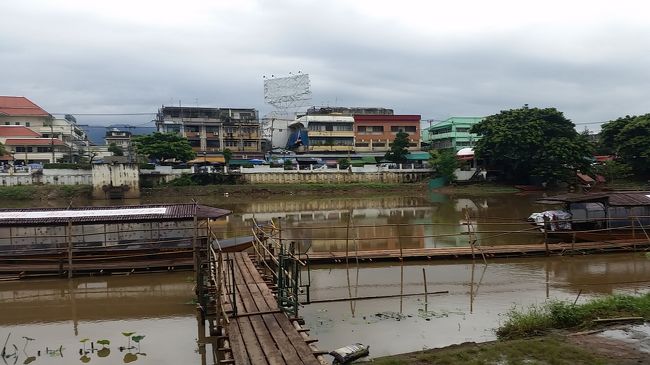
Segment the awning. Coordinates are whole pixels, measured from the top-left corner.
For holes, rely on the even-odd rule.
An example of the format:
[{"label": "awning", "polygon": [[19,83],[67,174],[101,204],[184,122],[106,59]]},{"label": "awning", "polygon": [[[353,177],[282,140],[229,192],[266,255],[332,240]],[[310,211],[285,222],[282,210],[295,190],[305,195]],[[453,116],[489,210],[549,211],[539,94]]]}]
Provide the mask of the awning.
[{"label": "awning", "polygon": [[410,161],[428,161],[431,157],[431,155],[427,152],[412,152],[406,156],[406,159]]},{"label": "awning", "polygon": [[191,164],[212,163],[216,163],[225,164],[225,159],[223,155],[213,155],[211,156],[200,156],[186,163]]}]

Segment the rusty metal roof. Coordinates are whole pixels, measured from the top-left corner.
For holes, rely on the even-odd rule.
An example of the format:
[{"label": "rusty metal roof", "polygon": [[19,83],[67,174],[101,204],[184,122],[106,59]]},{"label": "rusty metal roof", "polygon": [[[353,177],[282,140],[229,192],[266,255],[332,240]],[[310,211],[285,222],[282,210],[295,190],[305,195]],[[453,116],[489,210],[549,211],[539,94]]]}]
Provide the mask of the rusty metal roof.
[{"label": "rusty metal roof", "polygon": [[209,206],[191,203],[186,204],[164,204],[90,207],[56,208],[4,209],[0,209],[0,226],[49,225],[75,224],[116,223],[181,220],[190,220],[195,216],[200,219],[210,218],[215,219],[230,214],[230,211]]},{"label": "rusty metal roof", "polygon": [[545,203],[556,203],[561,202],[566,203],[589,202],[604,202],[611,206],[650,206],[650,192],[634,191],[628,191],[624,192],[612,192],[600,193],[578,194],[574,193],[561,195],[539,199],[538,202]]}]

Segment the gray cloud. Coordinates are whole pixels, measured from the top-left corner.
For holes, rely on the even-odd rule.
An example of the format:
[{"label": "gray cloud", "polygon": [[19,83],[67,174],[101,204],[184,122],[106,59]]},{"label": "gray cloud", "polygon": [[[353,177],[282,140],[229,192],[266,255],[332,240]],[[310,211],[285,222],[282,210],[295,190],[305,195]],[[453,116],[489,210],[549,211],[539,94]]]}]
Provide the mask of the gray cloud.
[{"label": "gray cloud", "polygon": [[[182,103],[189,105],[256,107],[265,112],[271,109],[263,104],[262,75],[283,75],[300,70],[311,75],[314,104],[379,106],[392,107],[396,112],[421,114],[427,118],[442,118],[454,115],[486,115],[525,104],[557,107],[576,123],[597,123],[628,114],[650,113],[650,69],[650,26],[633,16],[644,11],[644,3],[627,3],[610,17],[606,10],[560,9],[558,3],[547,7],[521,8],[520,2],[499,2],[492,13],[481,13],[467,1],[450,10],[434,4],[427,8],[406,0],[398,9],[392,3],[368,2],[270,1],[212,2],[192,0],[183,4],[162,2],[87,2],[71,0],[48,4],[34,0],[10,0],[0,3],[4,20],[0,25],[0,68],[3,74],[0,94],[27,96],[50,112],[95,113],[116,113],[155,112],[160,105]],[[81,118],[87,122],[136,120],[145,121],[152,116]]]}]

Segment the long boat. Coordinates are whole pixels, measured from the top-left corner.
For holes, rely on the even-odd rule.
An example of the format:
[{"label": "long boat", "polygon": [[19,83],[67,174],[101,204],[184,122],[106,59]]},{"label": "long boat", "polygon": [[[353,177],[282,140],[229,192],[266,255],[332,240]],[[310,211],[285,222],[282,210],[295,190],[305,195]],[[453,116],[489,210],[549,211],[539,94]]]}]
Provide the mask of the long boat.
[{"label": "long boat", "polygon": [[231,211],[189,202],[189,204],[168,204],[58,208],[14,209],[0,209],[0,274],[26,276],[37,274],[68,274],[72,272],[97,273],[120,271],[150,270],[192,267],[196,247],[212,244],[224,251],[238,251],[250,246],[251,242],[245,238],[217,243],[216,238],[211,230],[210,222],[228,215]]},{"label": "long boat", "polygon": [[628,239],[650,238],[650,192],[632,191],[617,191],[611,192],[580,194],[566,194],[540,199],[536,202],[563,205],[562,209],[533,213],[528,220],[553,237],[565,241],[572,241],[574,236],[576,241],[602,241]]}]

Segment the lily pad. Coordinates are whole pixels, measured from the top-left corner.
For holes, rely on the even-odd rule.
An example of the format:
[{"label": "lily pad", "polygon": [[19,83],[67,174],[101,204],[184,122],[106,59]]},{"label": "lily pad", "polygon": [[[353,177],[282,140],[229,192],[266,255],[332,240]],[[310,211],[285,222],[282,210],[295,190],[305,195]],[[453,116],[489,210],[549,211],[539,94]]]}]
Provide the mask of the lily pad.
[{"label": "lily pad", "polygon": [[110,348],[103,348],[97,351],[97,353],[98,357],[102,357],[101,358],[109,356],[111,351]]},{"label": "lily pad", "polygon": [[134,342],[139,343],[142,339],[146,337],[145,335],[140,335],[136,336],[133,336],[132,339]]},{"label": "lily pad", "polygon": [[123,362],[126,363],[130,363],[136,361],[138,358],[136,354],[130,353],[126,353],[123,359]]},{"label": "lily pad", "polygon": [[83,355],[80,359],[81,362],[83,363],[87,363],[91,361],[91,358],[86,355]]},{"label": "lily pad", "polygon": [[110,340],[104,339],[100,339],[102,340],[97,340],[97,342],[99,345],[106,346],[110,345]]}]

